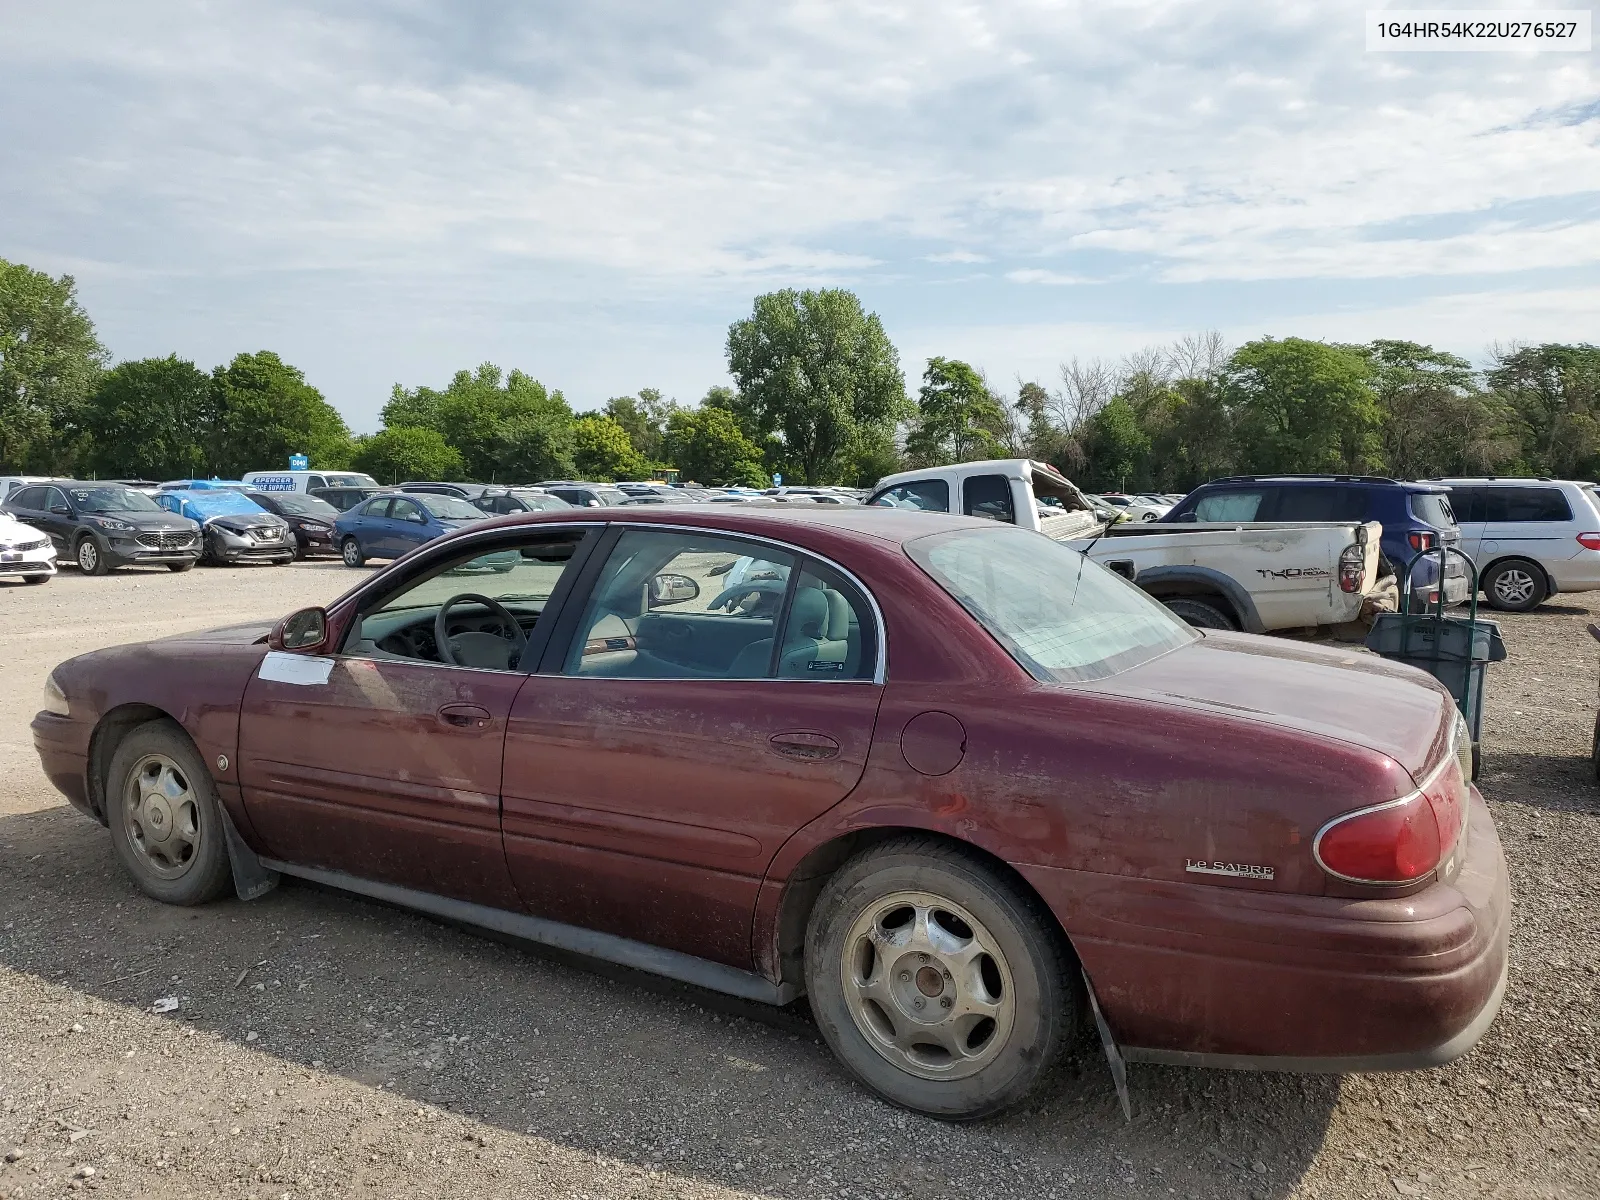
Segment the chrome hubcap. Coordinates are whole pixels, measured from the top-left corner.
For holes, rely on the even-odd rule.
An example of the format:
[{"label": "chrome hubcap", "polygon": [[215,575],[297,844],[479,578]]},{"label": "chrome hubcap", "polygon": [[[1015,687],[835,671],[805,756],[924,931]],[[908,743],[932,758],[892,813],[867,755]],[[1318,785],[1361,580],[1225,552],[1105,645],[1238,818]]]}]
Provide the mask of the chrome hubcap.
[{"label": "chrome hubcap", "polygon": [[936,895],[918,892],[896,892],[875,901],[857,917],[845,939],[841,967],[845,1000],[858,1029],[879,1054],[901,1069],[925,1079],[959,1079],[975,1073],[995,1057],[1007,1041],[1015,1020],[1015,1002],[1010,971],[991,933],[964,908]]},{"label": "chrome hubcap", "polygon": [[359,548],[355,542],[352,540],[346,542],[343,549],[344,559],[348,565],[357,565],[360,553]]},{"label": "chrome hubcap", "polygon": [[1535,581],[1527,572],[1513,568],[1500,573],[1495,582],[1494,587],[1497,598],[1508,604],[1526,604],[1534,595]]},{"label": "chrome hubcap", "polygon": [[148,870],[163,879],[176,879],[186,871],[195,859],[201,838],[198,798],[186,772],[173,760],[162,754],[152,754],[141,759],[130,773],[123,795],[122,815],[129,842]]}]

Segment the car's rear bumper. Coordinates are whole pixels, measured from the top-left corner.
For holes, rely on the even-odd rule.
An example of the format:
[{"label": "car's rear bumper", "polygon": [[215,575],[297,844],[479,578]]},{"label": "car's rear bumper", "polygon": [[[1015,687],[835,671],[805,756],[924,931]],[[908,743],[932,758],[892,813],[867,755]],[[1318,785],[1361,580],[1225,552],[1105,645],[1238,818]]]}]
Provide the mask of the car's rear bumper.
[{"label": "car's rear bumper", "polygon": [[1357,899],[1276,894],[1229,887],[1126,880],[1034,867],[1020,868],[1055,912],[1072,940],[1110,1028],[1128,1059],[1179,1064],[1296,1071],[1400,1070],[1438,1065],[1468,1051],[1494,1019],[1505,987],[1510,900],[1505,858],[1486,805],[1474,790],[1463,861],[1451,879],[1398,898]]},{"label": "car's rear bumper", "polygon": [[98,820],[89,798],[87,783],[87,763],[90,728],[83,722],[47,711],[39,711],[31,723],[33,743],[47,778],[75,807]]}]

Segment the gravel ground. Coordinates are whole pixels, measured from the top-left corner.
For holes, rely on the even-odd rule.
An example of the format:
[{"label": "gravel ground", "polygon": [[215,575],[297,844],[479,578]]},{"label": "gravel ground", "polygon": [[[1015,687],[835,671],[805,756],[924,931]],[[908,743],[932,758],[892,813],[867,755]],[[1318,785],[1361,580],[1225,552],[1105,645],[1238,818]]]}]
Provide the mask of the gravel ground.
[{"label": "gravel ground", "polygon": [[[0,938],[0,1198],[92,1191],[108,1196],[304,1197],[355,1194],[423,1196],[855,1196],[1532,1197],[1600,1195],[1600,1011],[1596,1010],[1600,800],[1587,755],[1597,687],[1587,605],[1566,601],[1502,620],[1511,659],[1491,671],[1484,780],[1512,867],[1516,898],[1511,983],[1503,1013],[1477,1050],[1453,1066],[1419,1074],[1326,1078],[1131,1067],[1132,1123],[1124,1123],[1099,1052],[1087,1042],[1036,1106],[977,1127],[951,1127],[896,1111],[860,1091],[836,1067],[800,1008],[775,1012],[498,942],[381,906],[289,882],[263,900],[179,911],[142,899],[115,865],[105,832],[66,807],[40,774],[26,730],[46,673],[59,659],[97,646],[266,616],[335,597],[353,576],[337,563],[61,578],[42,587],[0,586]],[[176,1011],[150,1011],[173,995]]]}]

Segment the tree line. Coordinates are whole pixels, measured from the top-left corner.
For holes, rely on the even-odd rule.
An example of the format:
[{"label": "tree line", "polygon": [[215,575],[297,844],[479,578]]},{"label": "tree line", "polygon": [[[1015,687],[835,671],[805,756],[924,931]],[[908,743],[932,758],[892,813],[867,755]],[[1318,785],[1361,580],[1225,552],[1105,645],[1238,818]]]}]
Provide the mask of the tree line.
[{"label": "tree line", "polygon": [[1588,344],[1496,347],[1482,371],[1454,354],[1400,339],[1352,345],[1267,336],[1233,348],[1211,333],[1112,360],[1071,358],[1050,383],[1018,379],[1008,392],[960,359],[931,357],[913,396],[882,323],[848,289],[783,290],[762,295],[728,331],[725,355],[735,387],[713,386],[695,405],[682,404],[649,387],[578,413],[561,393],[522,371],[488,364],[457,372],[443,387],[394,385],[377,434],[357,435],[299,369],[269,351],[243,353],[207,372],[175,355],[110,363],[71,280],[0,260],[0,472],[156,479],[239,475],[305,452],[317,468],[365,470],[385,482],[434,477],[517,483],[561,477],[636,479],[668,466],[701,483],[764,485],[779,471],[787,482],[867,484],[897,470],[976,458],[1022,456],[1048,460],[1090,490],[1180,491],[1226,474],[1297,472],[1381,473],[1407,478],[1454,474],[1532,474],[1591,478],[1600,472],[1600,347]]}]

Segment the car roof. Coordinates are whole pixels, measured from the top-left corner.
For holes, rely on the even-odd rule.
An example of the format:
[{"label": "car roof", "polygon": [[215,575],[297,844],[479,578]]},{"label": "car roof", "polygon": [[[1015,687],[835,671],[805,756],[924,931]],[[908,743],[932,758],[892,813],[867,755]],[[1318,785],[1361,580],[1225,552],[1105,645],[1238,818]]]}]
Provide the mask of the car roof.
[{"label": "car roof", "polygon": [[1238,476],[1212,480],[1197,486],[1194,491],[1221,486],[1251,484],[1271,484],[1277,486],[1289,485],[1350,484],[1369,486],[1392,487],[1419,493],[1439,492],[1448,490],[1437,485],[1437,481],[1401,481],[1389,477],[1340,474],[1281,474]]},{"label": "car roof", "polygon": [[1448,486],[1459,484],[1486,485],[1561,485],[1568,484],[1579,487],[1590,488],[1597,486],[1593,481],[1558,479],[1547,477],[1506,477],[1486,476],[1484,477],[1448,477],[1428,481]]},{"label": "car roof", "polygon": [[573,523],[655,524],[770,537],[785,540],[802,537],[808,528],[853,539],[881,541],[900,544],[938,532],[967,529],[994,529],[995,522],[981,518],[871,506],[699,505],[648,505],[522,513],[499,517],[478,527]]}]

